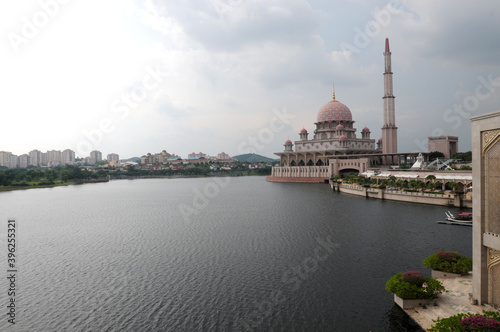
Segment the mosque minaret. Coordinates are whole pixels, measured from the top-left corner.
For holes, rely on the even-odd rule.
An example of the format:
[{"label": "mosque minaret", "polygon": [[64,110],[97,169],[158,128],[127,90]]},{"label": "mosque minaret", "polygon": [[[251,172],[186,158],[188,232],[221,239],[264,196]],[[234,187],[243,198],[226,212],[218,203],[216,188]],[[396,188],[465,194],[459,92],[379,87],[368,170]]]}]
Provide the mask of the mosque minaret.
[{"label": "mosque minaret", "polygon": [[389,153],[397,153],[397,129],[395,121],[395,97],[393,94],[393,82],[391,66],[391,55],[388,38],[385,39],[385,52],[383,53],[385,62],[384,83],[383,111],[384,117],[384,124],[382,128],[382,151],[384,154]]}]

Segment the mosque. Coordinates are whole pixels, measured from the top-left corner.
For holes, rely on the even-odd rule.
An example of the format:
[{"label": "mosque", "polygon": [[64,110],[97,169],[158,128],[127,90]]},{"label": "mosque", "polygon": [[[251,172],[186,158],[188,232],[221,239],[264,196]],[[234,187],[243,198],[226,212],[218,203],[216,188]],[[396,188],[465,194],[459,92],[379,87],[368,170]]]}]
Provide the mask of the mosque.
[{"label": "mosque", "polygon": [[271,176],[267,177],[267,181],[290,182],[323,182],[327,180],[334,174],[339,174],[345,171],[365,172],[369,167],[376,165],[391,165],[398,164],[402,159],[406,160],[410,154],[397,154],[397,129],[395,121],[395,105],[393,91],[393,82],[391,66],[391,55],[388,38],[385,42],[384,63],[385,61],[383,108],[384,124],[382,128],[382,136],[377,142],[371,138],[371,130],[365,126],[358,137],[350,109],[335,98],[335,87],[333,91],[333,99],[319,109],[312,139],[308,139],[309,134],[304,127],[299,133],[299,140],[294,142],[287,140],[284,145],[284,151],[275,153],[280,157],[280,165],[273,167]]},{"label": "mosque", "polygon": [[318,166],[329,165],[329,160],[333,155],[339,155],[376,153],[381,150],[382,138],[378,141],[376,149],[375,144],[375,140],[370,138],[371,131],[366,126],[362,129],[360,138],[356,137],[356,130],[354,126],[355,121],[352,118],[352,114],[348,107],[335,99],[335,91],[334,89],[333,99],[322,107],[318,112],[313,139],[308,139],[309,134],[306,129],[302,129],[299,134],[299,141],[295,141],[295,151],[293,151],[293,144],[289,139],[284,143],[285,148],[284,152],[274,153],[280,157],[280,166]]}]

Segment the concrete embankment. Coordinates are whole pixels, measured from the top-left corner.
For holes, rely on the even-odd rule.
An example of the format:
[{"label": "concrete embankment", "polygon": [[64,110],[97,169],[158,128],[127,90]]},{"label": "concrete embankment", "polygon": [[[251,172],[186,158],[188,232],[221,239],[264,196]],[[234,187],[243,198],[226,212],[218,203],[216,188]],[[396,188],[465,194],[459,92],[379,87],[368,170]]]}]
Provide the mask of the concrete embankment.
[{"label": "concrete embankment", "polygon": [[461,197],[459,195],[441,194],[435,194],[416,192],[409,192],[383,189],[367,188],[344,184],[339,184],[331,182],[330,185],[333,190],[353,195],[362,196],[368,198],[374,198],[399,201],[414,203],[427,204],[445,206],[451,206],[465,208],[472,208],[472,201]]},{"label": "concrete embankment", "polygon": [[281,177],[267,176],[265,181],[274,182],[288,182],[309,183],[328,183],[328,179],[321,178],[315,177]]}]

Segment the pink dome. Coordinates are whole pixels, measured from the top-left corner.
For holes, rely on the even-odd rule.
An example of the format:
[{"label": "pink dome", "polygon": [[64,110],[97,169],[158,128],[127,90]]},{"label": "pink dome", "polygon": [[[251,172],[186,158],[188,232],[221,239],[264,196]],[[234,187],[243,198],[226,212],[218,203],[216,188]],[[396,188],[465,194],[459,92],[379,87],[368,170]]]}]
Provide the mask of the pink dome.
[{"label": "pink dome", "polygon": [[300,134],[306,134],[307,132],[307,131],[304,127],[300,132]]},{"label": "pink dome", "polygon": [[383,141],[381,137],[378,141],[380,143]]},{"label": "pink dome", "polygon": [[292,142],[288,139],[285,143],[285,145],[292,145]]},{"label": "pink dome", "polygon": [[335,100],[333,100],[323,106],[319,111],[317,117],[317,122],[345,121],[352,121],[352,116],[351,112],[347,106]]},{"label": "pink dome", "polygon": [[362,132],[370,132],[369,128],[365,126],[362,130]]},{"label": "pink dome", "polygon": [[345,128],[342,124],[340,124],[336,126],[336,130],[341,130]]},{"label": "pink dome", "polygon": [[339,137],[339,141],[346,141],[347,139],[348,138],[344,135],[342,135]]}]

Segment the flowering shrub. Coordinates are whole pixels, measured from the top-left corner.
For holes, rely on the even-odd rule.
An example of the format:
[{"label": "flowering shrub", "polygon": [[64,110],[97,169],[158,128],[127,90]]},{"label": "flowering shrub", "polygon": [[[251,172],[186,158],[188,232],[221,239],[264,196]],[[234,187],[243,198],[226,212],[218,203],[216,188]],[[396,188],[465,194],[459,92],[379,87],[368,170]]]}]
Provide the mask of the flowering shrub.
[{"label": "flowering shrub", "polygon": [[[441,282],[432,278],[426,277],[424,275],[424,282],[420,285],[414,284],[403,280],[403,273],[397,273],[390,278],[386,283],[386,290],[397,295],[399,297],[403,299],[432,299],[436,298],[438,294],[442,293],[445,289]],[[419,277],[416,275],[420,272],[411,271],[406,273],[408,278],[413,281],[417,281]]]},{"label": "flowering shrub", "polygon": [[484,311],[482,315],[470,313],[465,314],[461,313],[447,318],[434,320],[434,325],[427,331],[432,332],[450,332],[448,331],[465,332],[479,331],[490,332],[500,332],[500,312]]},{"label": "flowering shrub", "polygon": [[423,287],[422,286],[426,280],[426,277],[419,271],[410,271],[402,273],[402,281],[407,282],[413,285],[415,285],[419,287]]},{"label": "flowering shrub", "polygon": [[471,270],[472,270],[472,259],[461,255],[455,252],[450,252],[441,250],[436,253],[432,254],[423,261],[423,265],[434,270],[451,273],[464,274]]},{"label": "flowering shrub", "polygon": [[461,321],[461,326],[466,327],[472,331],[500,331],[500,323],[492,318],[481,315],[473,315],[463,318]]}]

